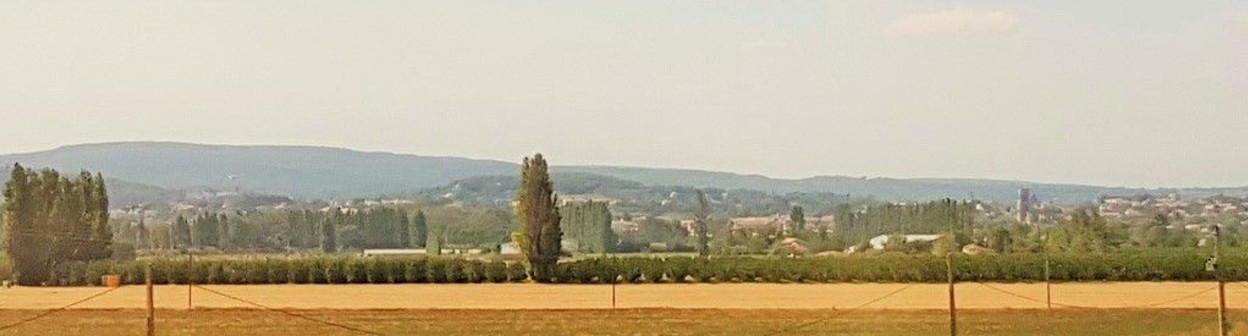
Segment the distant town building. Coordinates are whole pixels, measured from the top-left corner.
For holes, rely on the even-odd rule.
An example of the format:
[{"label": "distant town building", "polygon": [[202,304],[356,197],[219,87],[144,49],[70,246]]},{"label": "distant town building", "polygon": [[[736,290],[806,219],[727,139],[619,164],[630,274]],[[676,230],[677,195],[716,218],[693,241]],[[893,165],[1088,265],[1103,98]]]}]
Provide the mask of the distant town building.
[{"label": "distant town building", "polygon": [[1025,223],[1032,224],[1031,215],[1031,211],[1033,203],[1036,199],[1029,188],[1021,188],[1018,190],[1017,211],[1017,221]]}]

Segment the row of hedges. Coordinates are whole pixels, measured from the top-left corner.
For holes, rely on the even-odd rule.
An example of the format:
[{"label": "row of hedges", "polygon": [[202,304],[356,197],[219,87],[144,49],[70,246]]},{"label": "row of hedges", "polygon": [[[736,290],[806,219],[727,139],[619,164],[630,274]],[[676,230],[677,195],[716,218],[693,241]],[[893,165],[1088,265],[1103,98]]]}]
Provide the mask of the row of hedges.
[{"label": "row of hedges", "polygon": [[[612,280],[637,283],[700,282],[878,282],[886,283],[945,282],[948,276],[945,258],[925,255],[899,255],[833,257],[793,259],[735,258],[715,258],[711,259],[685,258],[650,259],[644,258],[596,259],[560,264],[558,283],[604,283]],[[1207,281],[1215,279],[1215,273],[1204,270],[1209,253],[1192,250],[1182,250],[1098,255],[1049,255],[1049,277],[1054,281]],[[954,259],[954,274],[958,281],[1003,282],[1029,282],[1044,281],[1046,256],[1041,254],[1013,254],[976,256],[956,255]],[[1223,255],[1219,272],[1227,280],[1248,281],[1248,255],[1227,256]]]},{"label": "row of hedges", "polygon": [[155,284],[185,284],[189,282],[204,284],[379,284],[406,283],[497,283],[527,280],[523,265],[515,263],[447,258],[361,258],[339,257],[310,257],[306,258],[260,258],[229,260],[197,260],[191,263],[184,259],[153,259],[130,262],[109,261],[71,264],[67,268],[63,282],[68,285],[99,285],[104,274],[118,274],[123,284],[139,284],[145,282],[145,268],[150,265],[152,272],[152,279]]},{"label": "row of hedges", "polygon": [[[150,263],[155,283],[250,284],[486,283],[528,281],[522,264],[453,258],[411,258],[303,257],[299,258],[261,258],[230,260],[196,260],[193,265],[185,259],[155,259],[127,262],[114,261],[70,264],[63,272],[63,285],[97,285],[104,274],[119,274],[125,284],[143,283],[143,269]],[[565,283],[799,282],[943,282],[947,280],[945,258],[932,255],[888,255],[785,259],[740,257],[703,259],[688,257],[649,258],[640,257],[588,259],[558,264],[556,278],[548,282]],[[1214,274],[1203,269],[1208,253],[1194,250],[1180,250],[1098,255],[1054,255],[1049,257],[1051,280],[1062,281],[1189,281],[1214,280]],[[1037,254],[958,256],[954,258],[955,275],[959,281],[1027,282],[1044,280],[1046,256]],[[1228,280],[1248,280],[1248,256],[1223,256],[1220,273]]]}]

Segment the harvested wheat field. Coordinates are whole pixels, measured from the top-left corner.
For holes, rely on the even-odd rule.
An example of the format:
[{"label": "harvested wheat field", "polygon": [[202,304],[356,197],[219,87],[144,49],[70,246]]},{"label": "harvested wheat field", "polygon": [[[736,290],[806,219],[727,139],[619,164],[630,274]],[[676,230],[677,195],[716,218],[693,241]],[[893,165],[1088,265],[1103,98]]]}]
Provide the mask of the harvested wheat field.
[{"label": "harvested wheat field", "polygon": [[[760,310],[648,309],[594,310],[302,310],[297,313],[313,320],[299,318],[277,312],[239,309],[158,310],[155,330],[158,335],[222,336],[261,336],[438,335],[442,336],[475,335],[876,335],[885,336],[948,335],[947,314],[943,311],[917,310],[860,311],[846,314],[842,311],[824,310]],[[1104,336],[1135,335],[1216,335],[1215,312],[1209,310],[1167,309],[1163,310],[1007,310],[965,311],[959,318],[959,335],[1081,335]],[[144,313],[141,309],[120,310],[73,310],[58,312],[41,319],[6,330],[0,330],[0,335],[144,335]],[[0,310],[0,325],[6,325],[39,313],[31,310]],[[1231,320],[1235,335],[1248,335],[1248,311],[1235,311]]]},{"label": "harvested wheat field", "polygon": [[[209,292],[213,291],[272,307],[299,309],[595,309],[612,308],[612,285],[476,284],[407,284],[401,285],[216,285],[192,289],[193,306],[200,308],[254,308],[250,304]],[[868,309],[916,310],[943,309],[947,307],[947,285],[938,284],[732,284],[632,284],[615,286],[615,308],[729,309],[844,309],[858,307],[870,302]],[[1052,285],[1053,308],[1163,308],[1184,309],[1216,307],[1216,283],[1149,282],[1145,283],[1068,283]],[[998,284],[960,283],[956,286],[958,307],[968,309],[1045,309],[1045,284]],[[18,287],[0,290],[0,309],[46,309],[58,307],[104,291],[98,287],[78,287],[56,288]],[[89,309],[132,309],[145,307],[144,286],[126,286],[76,306]],[[159,309],[187,309],[188,287],[184,285],[155,286],[155,303]],[[1232,308],[1248,308],[1248,283],[1227,283],[1227,303]]]}]

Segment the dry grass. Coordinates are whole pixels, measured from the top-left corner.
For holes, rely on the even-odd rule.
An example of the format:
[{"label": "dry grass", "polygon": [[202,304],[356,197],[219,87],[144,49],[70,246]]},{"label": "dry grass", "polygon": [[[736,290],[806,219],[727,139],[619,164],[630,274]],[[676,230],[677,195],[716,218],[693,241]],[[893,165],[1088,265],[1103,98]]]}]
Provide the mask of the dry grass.
[{"label": "dry grass", "polygon": [[[414,285],[280,285],[208,286],[213,289],[271,306],[301,309],[594,309],[611,308],[611,285],[471,284],[418,284]],[[843,309],[857,306],[905,286],[898,284],[674,284],[652,285],[617,285],[617,308],[734,309]],[[1216,300],[1213,283],[1084,283],[1054,284],[1053,300],[1060,303],[1103,308],[1133,307],[1168,301],[1199,293],[1195,296],[1151,308],[1215,308]],[[1043,284],[992,284],[998,288],[1040,301],[1036,302],[1008,295],[975,283],[962,283],[957,286],[958,307],[970,309],[1044,309],[1045,288]],[[48,309],[89,296],[102,290],[98,287],[58,288],[20,288],[0,289],[0,309]],[[946,285],[920,284],[870,306],[874,308],[917,310],[946,308]],[[82,305],[82,308],[123,309],[144,307],[144,289],[140,286],[128,286]],[[186,309],[187,286],[156,286],[157,307],[168,309]],[[193,295],[196,307],[219,308],[251,308],[244,304],[197,289]],[[1248,308],[1248,284],[1227,284],[1228,304],[1233,308]]]},{"label": "dry grass", "polygon": [[[767,335],[946,335],[947,330],[947,312],[923,310],[893,311],[861,311],[838,316],[835,310],[777,310],[629,309],[623,310],[315,310],[299,312],[310,316],[390,335]],[[1052,312],[1031,310],[963,310],[959,320],[961,335],[1216,335],[1215,314],[1212,310],[1061,310]],[[162,335],[249,336],[359,335],[354,332],[291,317],[275,312],[233,309],[158,310],[157,331]],[[0,331],[0,335],[143,335],[144,316],[142,309],[120,310],[73,310],[61,312],[15,329]],[[0,310],[0,323],[6,324],[38,312],[26,310]],[[1248,312],[1237,311],[1232,315],[1237,335],[1248,335]],[[786,330],[792,326],[822,319],[829,320],[798,330]]]},{"label": "dry grass", "polygon": [[[289,285],[213,286],[209,288],[272,306],[297,309],[300,314],[392,335],[765,335],[783,331],[782,335],[940,335],[947,334],[946,289],[945,285],[919,284],[861,310],[847,310],[908,285],[891,284],[717,284],[621,285],[617,287],[618,310],[610,310],[611,286],[513,284],[439,285]],[[1054,285],[1054,301],[1089,306],[1112,308],[1175,300],[1196,293],[1200,295],[1159,306],[1165,309],[1040,309],[1045,305],[1004,294],[977,283],[958,284],[960,335],[1207,335],[1216,331],[1213,283],[1079,283]],[[157,287],[158,329],[162,335],[261,335],[265,336],[352,335],[356,333],[274,312],[242,308],[249,306],[199,289],[194,292],[197,310],[186,310],[186,286],[161,286]],[[4,332],[0,335],[141,335],[144,321],[144,289],[130,285],[74,308]],[[0,326],[100,292],[102,288],[0,288]],[[992,284],[1003,290],[1042,300],[1045,293],[1043,284]],[[1228,302],[1232,308],[1248,308],[1248,285],[1228,284]],[[1238,335],[1248,336],[1248,311],[1236,310],[1230,314]],[[823,320],[804,329],[785,330],[793,326]]]}]

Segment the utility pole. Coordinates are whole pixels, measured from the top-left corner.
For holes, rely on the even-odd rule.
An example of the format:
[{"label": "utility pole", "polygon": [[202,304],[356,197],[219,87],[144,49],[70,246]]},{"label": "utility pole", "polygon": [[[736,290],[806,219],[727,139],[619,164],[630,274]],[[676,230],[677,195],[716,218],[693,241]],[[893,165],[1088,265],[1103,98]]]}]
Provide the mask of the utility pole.
[{"label": "utility pole", "polygon": [[947,253],[946,258],[948,283],[949,315],[950,336],[957,336],[956,319],[956,310],[955,287],[955,276],[953,268],[953,253]]},{"label": "utility pole", "polygon": [[146,322],[146,336],[155,336],[154,296],[152,276],[151,265],[150,263],[146,265],[145,273],[147,313]]}]

